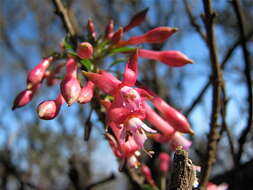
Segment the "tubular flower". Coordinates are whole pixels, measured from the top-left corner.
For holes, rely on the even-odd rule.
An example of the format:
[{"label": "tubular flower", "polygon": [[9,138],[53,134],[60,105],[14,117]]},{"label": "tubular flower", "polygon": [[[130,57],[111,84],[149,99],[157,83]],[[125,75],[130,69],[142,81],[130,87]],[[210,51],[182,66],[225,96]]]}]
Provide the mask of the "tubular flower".
[{"label": "tubular flower", "polygon": [[50,100],[44,101],[38,105],[37,110],[38,115],[41,119],[48,120],[54,119],[58,114],[60,110],[61,106],[65,101],[61,94],[60,93],[56,99],[57,100]]},{"label": "tubular flower", "polygon": [[183,133],[188,133],[192,134],[194,133],[191,128],[190,125],[185,117],[179,112],[175,109],[169,105],[163,100],[160,97],[156,96],[152,100],[152,101],[155,106],[162,114],[165,120],[174,128],[178,131],[182,132]]},{"label": "tubular flower", "polygon": [[27,88],[29,89],[33,87],[35,85],[39,83],[41,83],[42,80],[46,72],[46,71],[53,59],[52,57],[48,57],[48,58],[43,59],[39,64],[28,73],[27,78]]},{"label": "tubular flower", "polygon": [[168,27],[158,27],[156,28],[155,28],[142,35],[132,37],[129,39],[125,41],[122,41],[117,44],[118,46],[135,45],[145,43],[161,43],[171,36],[172,34],[176,32],[177,29]]},{"label": "tubular flower", "polygon": [[178,51],[154,51],[150,50],[140,49],[139,52],[139,56],[149,59],[153,59],[154,60],[159,61],[169,66],[176,67],[180,67],[193,62],[192,61],[191,59],[190,59],[182,53]]},{"label": "tubular flower", "polygon": [[67,104],[70,105],[74,103],[78,98],[80,94],[81,90],[80,84],[77,78],[77,66],[74,59],[73,58],[69,58],[66,64],[66,73],[61,83],[61,92]]}]

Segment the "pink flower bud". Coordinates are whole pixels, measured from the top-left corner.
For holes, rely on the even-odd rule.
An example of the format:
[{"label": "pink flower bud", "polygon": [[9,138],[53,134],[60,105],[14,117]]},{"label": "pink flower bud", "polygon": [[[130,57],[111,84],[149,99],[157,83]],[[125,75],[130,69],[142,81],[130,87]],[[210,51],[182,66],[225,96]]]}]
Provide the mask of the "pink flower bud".
[{"label": "pink flower bud", "polygon": [[105,34],[104,38],[108,40],[111,40],[113,36],[114,32],[113,29],[114,31],[114,25],[113,20],[110,20],[106,28]]},{"label": "pink flower bud", "polygon": [[85,59],[90,58],[92,56],[93,52],[93,48],[91,44],[87,42],[83,42],[79,44],[77,48],[77,54],[80,58]]},{"label": "pink flower bud", "polygon": [[126,41],[122,41],[117,44],[118,46],[135,45],[143,43],[161,43],[164,41],[173,34],[177,31],[177,29],[168,27],[158,27],[156,28],[155,28],[142,35],[136,36],[133,37]]},{"label": "pink flower bud", "polygon": [[76,64],[74,59],[73,58],[69,58],[66,65],[66,72],[65,76],[60,85],[61,89],[62,96],[63,96],[67,104],[70,105],[74,103],[78,98],[80,94],[81,90],[80,83],[77,78],[77,64]]},{"label": "pink flower bud", "polygon": [[29,103],[32,100],[33,96],[38,88],[40,87],[40,84],[36,84],[36,85],[31,88],[32,89],[27,89],[19,93],[15,99],[14,102],[12,109],[13,110],[17,108],[22,107]]},{"label": "pink flower bud", "polygon": [[92,20],[90,19],[89,18],[87,25],[88,32],[90,33],[93,38],[96,38],[96,33],[94,28],[94,24]]},{"label": "pink flower bud", "polygon": [[88,81],[88,82],[81,90],[79,97],[77,101],[79,102],[77,103],[84,104],[90,102],[93,96],[93,93],[94,83],[90,81]]},{"label": "pink flower bud", "polygon": [[155,183],[152,177],[151,171],[150,171],[149,167],[144,164],[142,164],[141,167],[141,171],[145,177],[147,182],[152,186],[155,186]]},{"label": "pink flower bud", "polygon": [[38,105],[37,110],[38,115],[41,119],[48,120],[54,119],[58,114],[60,110],[62,104],[65,102],[64,99],[60,93],[56,100],[52,100],[44,101]]},{"label": "pink flower bud", "polygon": [[112,44],[116,44],[122,39],[123,35],[123,29],[121,26],[118,31],[114,33],[114,35],[112,37]]},{"label": "pink flower bud", "polygon": [[46,71],[46,70],[49,66],[53,58],[51,57],[47,58],[46,58],[42,60],[39,64],[28,73],[27,78],[27,88],[29,89],[36,84],[40,83],[42,80]]},{"label": "pink flower bud", "polygon": [[157,96],[152,100],[152,101],[155,106],[162,114],[165,120],[174,128],[178,131],[182,132],[183,133],[187,133],[194,134],[194,133],[191,128],[190,125],[184,115],[182,114],[178,111],[170,106],[163,100]]},{"label": "pink flower bud", "polygon": [[169,153],[163,152],[159,154],[159,167],[161,172],[166,173],[168,172],[169,168],[170,156],[167,154]]},{"label": "pink flower bud", "polygon": [[139,50],[139,55],[143,57],[148,59],[152,59],[158,61],[159,61],[169,66],[178,67],[184,66],[185,64],[192,63],[192,60],[190,59],[186,56],[180,52],[178,51],[154,51],[142,49]]},{"label": "pink flower bud", "polygon": [[133,16],[133,17],[127,26],[124,27],[124,32],[126,32],[137,26],[138,26],[145,20],[148,9],[147,7],[146,9],[145,9]]}]

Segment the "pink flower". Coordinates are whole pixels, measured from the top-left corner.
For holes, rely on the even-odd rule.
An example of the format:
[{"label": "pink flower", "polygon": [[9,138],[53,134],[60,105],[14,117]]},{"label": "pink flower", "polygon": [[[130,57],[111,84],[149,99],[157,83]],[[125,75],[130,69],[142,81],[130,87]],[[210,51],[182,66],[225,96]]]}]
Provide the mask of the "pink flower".
[{"label": "pink flower", "polygon": [[146,103],[144,103],[144,105],[146,113],[146,117],[147,121],[151,124],[165,136],[167,137],[171,137],[175,133],[175,129],[171,126],[162,118]]},{"label": "pink flower", "polygon": [[138,73],[138,49],[136,49],[136,50],[129,60],[127,64],[126,65],[124,75],[123,83],[128,86],[134,86],[136,82]]},{"label": "pink flower", "polygon": [[15,110],[17,108],[22,107],[29,103],[32,99],[35,93],[40,86],[40,83],[38,83],[30,89],[26,89],[19,93],[16,97],[13,104],[12,110]]},{"label": "pink flower", "polygon": [[60,110],[61,106],[65,101],[61,94],[59,94],[56,100],[50,100],[44,101],[38,105],[37,110],[38,115],[41,119],[48,120],[54,119],[58,114]]},{"label": "pink flower", "polygon": [[42,80],[44,76],[46,71],[53,59],[52,57],[48,57],[48,58],[43,59],[39,64],[28,73],[27,78],[27,88],[29,89],[33,87],[35,85],[39,83],[41,83]]},{"label": "pink flower", "polygon": [[83,42],[79,44],[77,48],[77,54],[80,58],[85,59],[87,59],[91,57],[93,53],[93,49],[92,45],[88,42]]},{"label": "pink flower", "polygon": [[124,27],[124,32],[126,32],[137,26],[138,26],[145,20],[148,9],[147,7],[146,9],[145,9],[133,16],[133,17],[127,26]]},{"label": "pink flower", "polygon": [[77,64],[76,64],[74,59],[73,58],[69,58],[66,64],[66,73],[63,80],[62,81],[60,86],[62,95],[64,98],[67,104],[70,105],[74,103],[78,98],[80,94],[81,90],[80,84],[77,78]]},{"label": "pink flower", "polygon": [[167,174],[169,169],[170,155],[169,157],[168,153],[164,152],[161,152],[159,155],[159,165],[160,171],[164,173],[165,174],[166,172]]},{"label": "pink flower", "polygon": [[88,81],[86,85],[87,86],[84,86],[81,90],[80,94],[77,101],[79,102],[77,103],[84,104],[90,102],[93,96],[93,93],[94,83],[90,81]]},{"label": "pink flower", "polygon": [[174,128],[178,131],[183,133],[187,133],[194,134],[194,133],[191,128],[190,125],[187,120],[182,114],[172,107],[170,106],[163,100],[160,97],[156,96],[152,100],[152,101],[155,106],[161,113],[166,121]]},{"label": "pink flower", "polygon": [[159,61],[169,66],[178,67],[184,66],[186,64],[192,63],[192,60],[190,59],[186,56],[180,52],[178,51],[154,51],[150,50],[140,49],[139,52],[139,56],[149,59],[153,59],[154,60]]},{"label": "pink flower", "polygon": [[125,41],[122,41],[117,44],[118,46],[135,45],[145,43],[161,43],[171,36],[172,34],[176,32],[176,30],[175,28],[165,27],[158,27],[149,31],[142,35],[132,37],[129,39]]}]

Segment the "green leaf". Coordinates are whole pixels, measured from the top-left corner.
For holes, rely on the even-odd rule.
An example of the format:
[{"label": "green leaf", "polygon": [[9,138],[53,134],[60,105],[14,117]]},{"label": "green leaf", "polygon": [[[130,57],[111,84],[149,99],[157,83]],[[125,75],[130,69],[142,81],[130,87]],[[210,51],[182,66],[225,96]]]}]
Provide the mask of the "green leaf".
[{"label": "green leaf", "polygon": [[73,52],[74,49],[72,45],[68,36],[66,36],[63,40],[63,45],[66,50],[72,50]]},{"label": "green leaf", "polygon": [[145,190],[153,190],[155,189],[151,186],[147,184],[144,184],[143,187]]},{"label": "green leaf", "polygon": [[121,59],[115,59],[117,60],[113,61],[109,67],[110,68],[115,65],[123,62],[125,62],[129,59],[123,58],[119,58]]},{"label": "green leaf", "polygon": [[120,53],[131,52],[136,50],[136,48],[126,47],[122,47],[118,48],[112,49],[110,53],[112,54],[116,53]]},{"label": "green leaf", "polygon": [[88,59],[83,59],[80,61],[83,66],[89,71],[92,71],[94,68],[94,66],[92,62]]}]

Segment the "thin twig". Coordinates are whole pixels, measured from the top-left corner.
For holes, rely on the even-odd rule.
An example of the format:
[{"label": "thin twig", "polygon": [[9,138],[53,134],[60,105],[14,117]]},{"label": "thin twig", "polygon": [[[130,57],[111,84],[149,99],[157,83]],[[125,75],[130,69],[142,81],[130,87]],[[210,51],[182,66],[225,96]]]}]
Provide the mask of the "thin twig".
[{"label": "thin twig", "polygon": [[205,14],[204,17],[204,21],[207,34],[207,40],[209,47],[209,51],[212,68],[213,77],[212,108],[211,122],[210,127],[210,131],[208,137],[207,158],[205,164],[203,168],[203,171],[201,179],[201,184],[200,189],[202,190],[206,189],[207,184],[216,156],[217,147],[219,136],[218,127],[219,129],[218,123],[218,119],[220,111],[221,103],[221,90],[222,76],[222,72],[219,63],[217,54],[217,50],[215,36],[213,24],[214,26],[214,24],[213,20],[215,15],[212,9],[211,0],[203,0]]},{"label": "thin twig", "polygon": [[191,24],[199,35],[200,35],[202,39],[206,42],[207,42],[205,34],[202,32],[200,25],[195,22],[195,19],[192,13],[191,7],[190,6],[188,2],[188,0],[184,0],[184,3],[185,9]]},{"label": "thin twig", "polygon": [[116,178],[114,174],[113,173],[108,177],[106,177],[106,178],[96,182],[89,185],[85,188],[83,189],[87,190],[90,190],[94,187],[100,185],[111,181],[115,179]]},{"label": "thin twig", "polygon": [[[210,78],[203,87],[200,91],[198,95],[196,97],[192,102],[188,108],[184,111],[184,115],[188,116],[196,106],[201,100],[203,96],[211,84],[211,80],[213,80]],[[225,55],[221,63],[221,67],[224,71],[226,64],[234,51],[240,44],[240,39],[239,39],[235,41],[233,45],[229,48],[225,54]],[[253,30],[252,30],[247,34],[246,39],[247,40],[251,39],[253,35]]]},{"label": "thin twig", "polygon": [[78,33],[73,21],[73,18],[71,16],[70,11],[66,8],[61,0],[52,0],[53,5],[54,4],[56,11],[55,11],[57,15],[61,18],[63,24],[66,32],[70,34],[73,38],[77,36]]},{"label": "thin twig", "polygon": [[245,31],[244,26],[245,28],[245,23],[243,17],[241,8],[239,3],[238,0],[233,0],[232,3],[237,17],[240,34],[240,40],[244,57],[244,62],[245,66],[244,69],[244,73],[246,80],[247,89],[248,109],[248,115],[247,124],[245,128],[242,132],[239,139],[239,147],[237,157],[237,162],[239,165],[243,150],[244,146],[247,139],[247,137],[251,130],[253,125],[252,126],[253,114],[253,99],[251,77],[251,63],[249,51],[247,47],[247,40],[245,35]]}]

